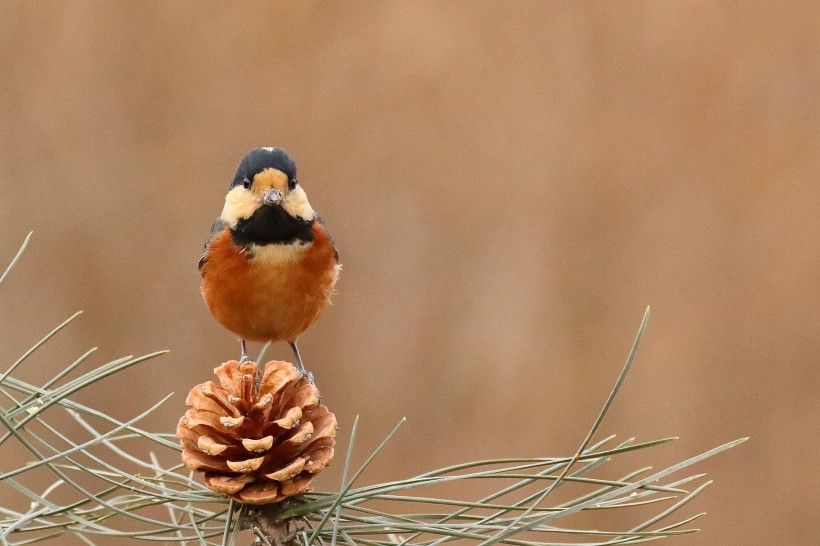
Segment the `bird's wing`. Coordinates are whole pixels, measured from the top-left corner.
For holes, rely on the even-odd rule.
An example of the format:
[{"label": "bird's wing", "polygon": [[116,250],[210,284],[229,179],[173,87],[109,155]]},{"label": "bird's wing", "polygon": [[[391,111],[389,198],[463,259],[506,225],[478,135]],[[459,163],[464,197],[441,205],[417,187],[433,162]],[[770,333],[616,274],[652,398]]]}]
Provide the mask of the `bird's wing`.
[{"label": "bird's wing", "polygon": [[327,235],[329,241],[333,249],[334,253],[334,257],[337,263],[339,259],[339,255],[334,241],[331,235],[327,229],[322,219],[319,214],[314,211],[315,217],[317,223],[324,231]]},{"label": "bird's wing", "polygon": [[204,246],[199,259],[198,267],[201,272],[207,260],[207,256],[209,248],[212,242],[216,236],[218,234],[223,230],[225,223],[221,218],[217,218],[214,222],[211,228],[209,237],[207,241]]}]

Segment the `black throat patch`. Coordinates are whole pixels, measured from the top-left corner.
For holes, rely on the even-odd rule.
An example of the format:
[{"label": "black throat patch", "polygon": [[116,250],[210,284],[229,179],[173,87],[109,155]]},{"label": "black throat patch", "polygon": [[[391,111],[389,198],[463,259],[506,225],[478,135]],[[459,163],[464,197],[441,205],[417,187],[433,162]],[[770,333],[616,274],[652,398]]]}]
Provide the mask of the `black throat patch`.
[{"label": "black throat patch", "polygon": [[305,243],[313,241],[312,224],[314,222],[292,217],[282,207],[275,206],[263,206],[256,210],[249,219],[240,219],[231,231],[233,241],[239,246],[246,247],[252,244],[256,245]]}]

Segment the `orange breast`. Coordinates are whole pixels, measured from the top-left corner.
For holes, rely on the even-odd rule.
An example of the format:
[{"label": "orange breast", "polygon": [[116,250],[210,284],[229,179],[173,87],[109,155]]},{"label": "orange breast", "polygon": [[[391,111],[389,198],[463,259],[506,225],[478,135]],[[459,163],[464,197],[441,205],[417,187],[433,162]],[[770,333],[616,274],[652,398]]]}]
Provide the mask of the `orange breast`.
[{"label": "orange breast", "polygon": [[201,290],[210,311],[223,326],[244,339],[254,341],[293,341],[316,320],[328,302],[338,275],[338,270],[333,247],[323,226],[314,223],[313,230],[314,240],[285,259],[286,252],[266,253],[262,247],[252,258],[234,243],[227,228],[211,241],[202,272],[203,278]]}]

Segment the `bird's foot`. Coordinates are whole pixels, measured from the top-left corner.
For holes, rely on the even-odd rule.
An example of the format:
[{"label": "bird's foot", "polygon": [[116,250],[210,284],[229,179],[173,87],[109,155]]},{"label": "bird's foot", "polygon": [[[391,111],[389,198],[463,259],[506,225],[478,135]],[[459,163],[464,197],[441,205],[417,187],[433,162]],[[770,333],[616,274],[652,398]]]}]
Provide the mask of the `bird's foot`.
[{"label": "bird's foot", "polygon": [[247,352],[246,343],[244,339],[240,340],[241,353],[240,360],[239,359],[240,364],[244,364],[250,362],[250,358]]},{"label": "bird's foot", "polygon": [[294,354],[296,361],[295,366],[302,376],[307,378],[307,379],[310,384],[314,384],[314,379],[313,374],[307,371],[305,367],[295,340],[289,342]]}]

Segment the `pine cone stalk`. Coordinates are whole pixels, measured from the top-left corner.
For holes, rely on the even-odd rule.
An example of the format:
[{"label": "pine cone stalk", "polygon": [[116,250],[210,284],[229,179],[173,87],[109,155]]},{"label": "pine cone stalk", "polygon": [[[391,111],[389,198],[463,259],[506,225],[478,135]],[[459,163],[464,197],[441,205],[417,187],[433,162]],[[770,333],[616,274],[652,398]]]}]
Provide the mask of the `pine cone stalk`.
[{"label": "pine cone stalk", "polygon": [[326,466],[333,457],[337,422],[334,414],[319,402],[318,390],[289,362],[273,361],[266,363],[260,379],[255,362],[241,363],[233,359],[214,369],[220,384],[210,381],[193,387],[185,402],[190,408],[180,420],[177,431],[183,450],[182,461],[190,469],[204,473],[204,484],[212,490],[243,503],[254,504],[276,503],[288,497],[308,491],[313,477]]}]

